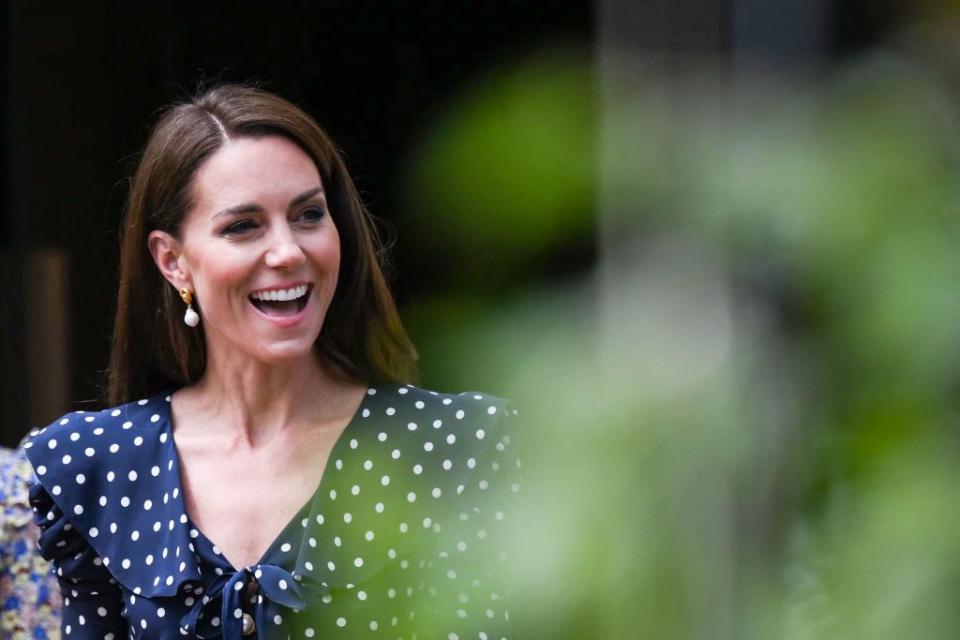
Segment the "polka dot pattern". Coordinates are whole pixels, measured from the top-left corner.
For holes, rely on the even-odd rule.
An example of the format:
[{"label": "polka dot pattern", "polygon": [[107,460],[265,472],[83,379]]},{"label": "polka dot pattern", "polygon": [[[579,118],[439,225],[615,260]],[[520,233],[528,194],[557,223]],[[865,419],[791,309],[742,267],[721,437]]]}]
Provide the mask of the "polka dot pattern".
[{"label": "polka dot pattern", "polygon": [[40,543],[43,555],[54,560],[64,599],[63,626],[84,637],[179,638],[242,638],[244,621],[257,620],[258,638],[367,637],[509,637],[508,591],[502,578],[509,564],[502,541],[512,522],[521,469],[511,446],[510,419],[516,413],[502,400],[478,393],[442,394],[410,386],[386,385],[372,386],[332,452],[321,484],[254,567],[235,568],[187,517],[180,480],[179,462],[170,431],[169,394],[162,394],[101,412],[74,412],[31,434],[25,449],[39,480],[30,491],[36,519],[43,531]]}]

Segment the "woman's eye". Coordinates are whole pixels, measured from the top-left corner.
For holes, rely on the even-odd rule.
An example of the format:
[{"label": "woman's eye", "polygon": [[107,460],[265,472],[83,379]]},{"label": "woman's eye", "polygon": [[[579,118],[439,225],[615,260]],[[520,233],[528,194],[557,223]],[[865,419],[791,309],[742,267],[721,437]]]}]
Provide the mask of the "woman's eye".
[{"label": "woman's eye", "polygon": [[232,235],[241,234],[255,228],[256,226],[251,220],[240,220],[231,224],[224,229],[222,233],[225,235]]},{"label": "woman's eye", "polygon": [[325,216],[325,209],[315,207],[306,210],[301,213],[300,217],[304,222],[314,223],[319,221]]}]

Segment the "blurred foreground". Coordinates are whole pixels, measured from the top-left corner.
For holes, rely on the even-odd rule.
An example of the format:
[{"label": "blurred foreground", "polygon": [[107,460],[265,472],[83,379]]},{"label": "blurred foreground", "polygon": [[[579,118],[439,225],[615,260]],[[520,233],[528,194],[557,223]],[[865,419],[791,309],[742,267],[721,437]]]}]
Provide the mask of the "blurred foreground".
[{"label": "blurred foreground", "polygon": [[[886,50],[803,83],[743,75],[720,87],[715,77],[688,72],[676,78],[606,63],[599,78],[586,58],[568,51],[542,54],[483,80],[454,105],[411,163],[411,197],[422,211],[420,232],[434,234],[455,278],[484,274],[470,299],[423,300],[407,314],[423,352],[427,386],[481,388],[512,396],[520,409],[526,480],[523,521],[515,524],[518,638],[948,638],[960,627],[960,469],[956,434],[960,336],[957,192],[960,99],[919,60]],[[544,257],[586,237],[599,237],[595,267],[550,290],[496,276],[519,264],[534,272]]]}]

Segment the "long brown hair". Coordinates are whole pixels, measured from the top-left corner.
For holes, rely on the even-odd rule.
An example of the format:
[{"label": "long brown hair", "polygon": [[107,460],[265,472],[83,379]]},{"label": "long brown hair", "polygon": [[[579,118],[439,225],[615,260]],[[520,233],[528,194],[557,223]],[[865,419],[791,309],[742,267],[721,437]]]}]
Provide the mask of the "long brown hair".
[{"label": "long brown hair", "polygon": [[189,328],[182,322],[183,304],[173,287],[162,277],[148,249],[148,233],[158,229],[179,237],[181,223],[192,205],[191,188],[193,178],[201,164],[231,138],[281,135],[298,145],[316,163],[341,243],[341,263],[338,283],[315,348],[327,361],[358,381],[410,382],[416,375],[416,352],[402,325],[383,271],[384,248],[348,173],[343,158],[327,134],[309,115],[283,98],[254,87],[226,83],[203,92],[192,99],[169,107],[154,127],[131,182],[121,236],[120,281],[108,376],[108,402],[115,405],[197,381],[204,372],[206,359],[203,327]]}]

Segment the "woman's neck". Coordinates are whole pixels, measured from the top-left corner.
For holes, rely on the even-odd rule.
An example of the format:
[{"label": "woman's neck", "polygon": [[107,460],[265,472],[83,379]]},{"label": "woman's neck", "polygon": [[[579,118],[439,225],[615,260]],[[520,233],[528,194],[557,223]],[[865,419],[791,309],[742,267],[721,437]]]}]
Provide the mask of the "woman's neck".
[{"label": "woman's neck", "polygon": [[318,354],[313,353],[290,363],[272,364],[236,358],[210,358],[203,376],[197,383],[177,392],[174,404],[203,419],[195,422],[205,424],[205,435],[236,439],[252,448],[285,430],[325,423],[347,411],[344,391],[356,388],[358,384],[324,363]]}]

